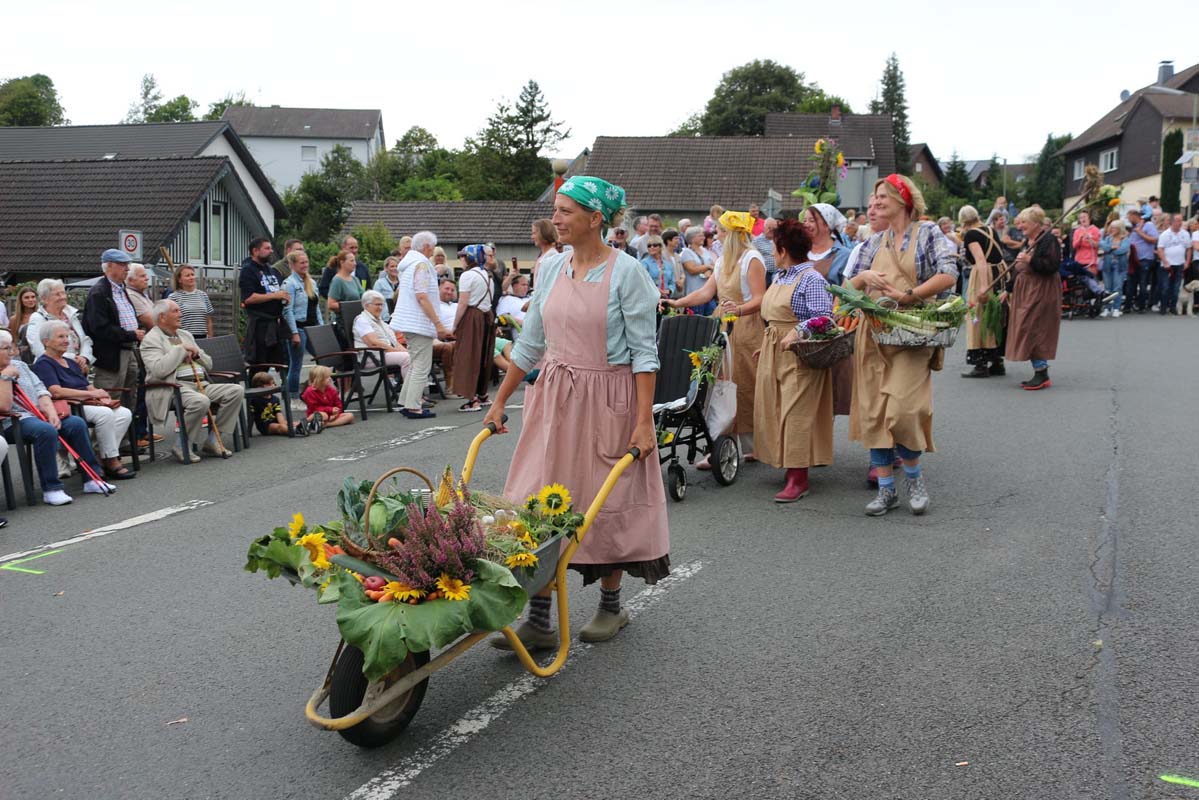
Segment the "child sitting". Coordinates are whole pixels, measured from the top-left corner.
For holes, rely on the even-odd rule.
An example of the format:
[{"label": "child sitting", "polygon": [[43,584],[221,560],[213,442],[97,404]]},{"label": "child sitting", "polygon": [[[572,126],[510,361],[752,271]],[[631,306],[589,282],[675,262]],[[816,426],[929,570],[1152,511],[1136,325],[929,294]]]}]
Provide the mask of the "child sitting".
[{"label": "child sitting", "polygon": [[309,372],[308,385],[300,395],[306,405],[306,413],[309,419],[319,421],[321,427],[333,427],[351,424],[355,421],[353,415],[343,410],[340,394],[331,381],[332,371],[328,366],[316,365]]},{"label": "child sitting", "polygon": [[[249,400],[250,411],[256,428],[261,435],[288,435],[288,429],[285,416],[278,402],[278,394],[252,396]],[[257,372],[252,376],[251,383],[252,388],[278,388],[269,373]],[[307,436],[310,428],[304,423],[295,423],[294,430],[296,435]]]}]

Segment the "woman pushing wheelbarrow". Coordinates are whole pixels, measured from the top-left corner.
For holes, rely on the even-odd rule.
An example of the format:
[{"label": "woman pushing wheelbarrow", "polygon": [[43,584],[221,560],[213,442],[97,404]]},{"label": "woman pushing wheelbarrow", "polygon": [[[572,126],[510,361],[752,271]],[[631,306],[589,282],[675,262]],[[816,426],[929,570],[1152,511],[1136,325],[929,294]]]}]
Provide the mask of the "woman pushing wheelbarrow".
[{"label": "woman pushing wheelbarrow", "polygon": [[[584,585],[600,580],[601,600],[595,616],[580,632],[581,641],[596,642],[612,639],[628,622],[629,616],[620,601],[622,578],[625,572],[652,585],[669,573],[669,537],[664,490],[658,460],[650,457],[657,441],[651,407],[657,370],[656,311],[661,296],[637,260],[605,244],[603,228],[621,225],[625,206],[624,190],[596,177],[576,176],[563,183],[555,199],[552,222],[562,241],[574,249],[544,259],[522,332],[512,351],[512,365],[485,420],[503,434],[504,405],[528,372],[544,357],[541,374],[524,410],[523,425],[503,495],[519,502],[552,480],[568,486],[583,506],[593,501],[613,466],[633,448],[641,455],[616,486],[569,565],[583,575]],[[551,595],[548,587],[530,599],[528,618],[514,630],[528,650],[557,647],[560,639],[550,623]],[[505,649],[512,647],[506,638],[496,636],[492,644]],[[559,608],[560,625],[566,622]]]}]

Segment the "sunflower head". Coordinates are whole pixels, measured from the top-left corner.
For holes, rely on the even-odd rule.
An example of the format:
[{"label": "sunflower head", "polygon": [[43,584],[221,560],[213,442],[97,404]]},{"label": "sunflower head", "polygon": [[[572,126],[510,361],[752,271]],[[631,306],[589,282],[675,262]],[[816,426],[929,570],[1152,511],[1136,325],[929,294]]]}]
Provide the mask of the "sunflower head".
[{"label": "sunflower head", "polygon": [[700,355],[694,351],[689,354],[690,361],[693,367],[697,369],[702,366],[702,359]]},{"label": "sunflower head", "polygon": [[327,565],[328,563],[324,549],[326,541],[324,536],[321,532],[307,533],[298,540],[298,544],[307,550],[314,565],[318,565],[318,560],[324,560]]},{"label": "sunflower head", "polygon": [[303,515],[297,512],[293,517],[287,528],[289,534],[292,539],[295,539],[301,535],[305,525],[305,521]]},{"label": "sunflower head", "polygon": [[463,581],[450,577],[447,573],[442,573],[438,578],[436,582],[437,589],[440,590],[445,599],[453,601],[464,601],[469,599],[471,586]]},{"label": "sunflower head", "polygon": [[311,561],[316,569],[325,570],[329,569],[332,565],[325,553],[322,550],[319,554],[312,556]]},{"label": "sunflower head", "polygon": [[505,565],[510,568],[521,567],[532,567],[536,566],[538,562],[538,558],[535,554],[528,552],[518,552],[507,557],[505,561]]},{"label": "sunflower head", "polygon": [[538,506],[538,499],[537,495],[531,495],[526,498],[524,506],[529,511],[536,511]]},{"label": "sunflower head", "polygon": [[382,601],[405,602],[411,599],[418,599],[425,596],[426,592],[416,589],[414,589],[398,581],[390,581],[384,587]]},{"label": "sunflower head", "polygon": [[845,161],[843,153],[837,153],[836,166],[838,167],[842,167],[845,165]]},{"label": "sunflower head", "polygon": [[568,490],[560,484],[554,483],[543,488],[540,492],[537,499],[542,513],[552,517],[566,513],[571,507],[572,499]]},{"label": "sunflower head", "polygon": [[818,139],[815,144],[814,149],[815,153],[819,155],[823,152],[824,144],[824,139]]}]

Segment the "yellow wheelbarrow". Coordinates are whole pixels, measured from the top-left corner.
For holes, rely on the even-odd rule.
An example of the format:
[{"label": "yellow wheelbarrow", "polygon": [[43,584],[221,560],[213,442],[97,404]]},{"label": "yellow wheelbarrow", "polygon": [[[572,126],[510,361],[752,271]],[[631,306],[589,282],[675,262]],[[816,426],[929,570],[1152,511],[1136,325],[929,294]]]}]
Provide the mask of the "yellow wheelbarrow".
[{"label": "yellow wheelbarrow", "polygon": [[[422,703],[429,677],[490,635],[494,631],[475,631],[460,638],[430,660],[430,652],[409,652],[406,660],[378,681],[369,681],[363,673],[363,654],[358,648],[341,641],[321,686],[312,694],[305,708],[306,717],[316,727],[337,732],[344,738],[361,747],[378,747],[391,741],[408,726]],[[632,448],[613,468],[586,512],[582,525],[563,547],[563,536],[546,541],[537,551],[540,565],[530,575],[518,578],[530,597],[550,585],[557,594],[559,645],[556,657],[545,666],[538,665],[509,625],[500,629],[524,667],[535,676],[546,678],[558,673],[568,657],[571,643],[566,575],[569,563],[614,486],[627,467],[640,458],[638,448]],[[496,432],[494,425],[490,424],[472,440],[461,474],[462,484],[468,484],[482,443]],[[376,481],[367,499],[364,517],[369,518],[370,507],[377,491],[387,478],[402,472],[417,475],[433,492],[433,486],[426,476],[412,469],[401,467],[387,472]],[[328,699],[330,717],[322,716],[317,710]]]}]

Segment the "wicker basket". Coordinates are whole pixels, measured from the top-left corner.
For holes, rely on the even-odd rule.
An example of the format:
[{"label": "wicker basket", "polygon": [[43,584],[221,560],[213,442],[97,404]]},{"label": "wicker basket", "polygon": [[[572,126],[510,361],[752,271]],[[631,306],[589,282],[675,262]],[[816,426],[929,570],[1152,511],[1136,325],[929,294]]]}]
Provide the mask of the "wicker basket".
[{"label": "wicker basket", "polygon": [[844,333],[836,337],[827,339],[815,339],[801,340],[792,346],[792,350],[800,360],[809,367],[815,369],[827,369],[853,353],[854,345],[854,333]]},{"label": "wicker basket", "polygon": [[899,327],[892,327],[888,329],[872,329],[871,334],[877,344],[901,347],[929,347],[948,348],[953,346],[960,328],[956,327],[945,328],[932,335],[918,333]]}]

